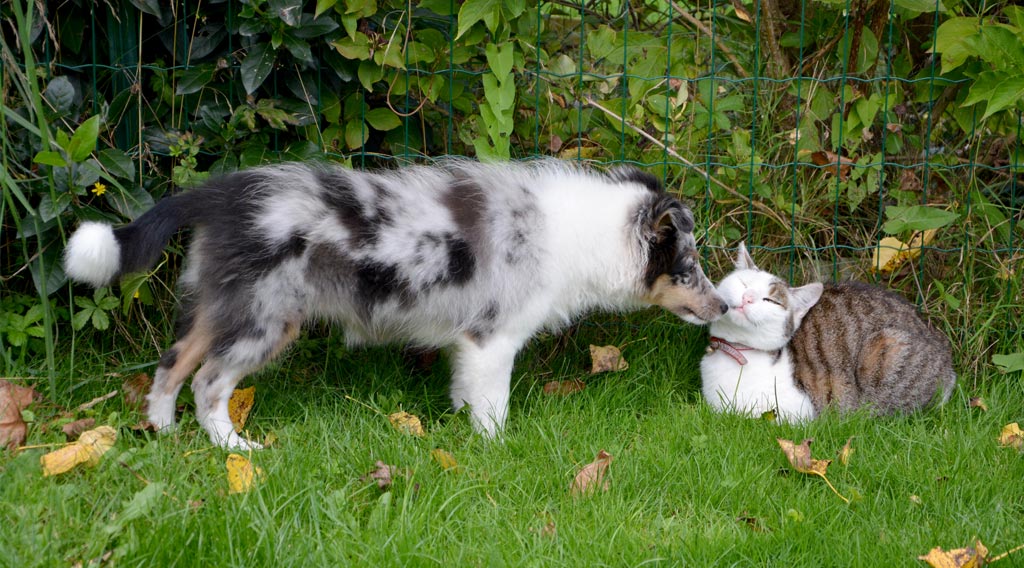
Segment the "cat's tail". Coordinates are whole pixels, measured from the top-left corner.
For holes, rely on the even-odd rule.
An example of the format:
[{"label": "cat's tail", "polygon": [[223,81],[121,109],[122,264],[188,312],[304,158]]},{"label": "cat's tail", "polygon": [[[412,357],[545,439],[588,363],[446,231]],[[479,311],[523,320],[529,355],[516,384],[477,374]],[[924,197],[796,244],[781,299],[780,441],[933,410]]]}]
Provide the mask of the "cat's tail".
[{"label": "cat's tail", "polygon": [[89,221],[83,222],[71,236],[64,253],[64,268],[69,278],[97,287],[108,285],[121,275],[146,269],[155,264],[167,242],[181,227],[194,224],[196,218],[193,214],[195,192],[187,192],[163,200],[128,225],[116,229],[105,223]]}]

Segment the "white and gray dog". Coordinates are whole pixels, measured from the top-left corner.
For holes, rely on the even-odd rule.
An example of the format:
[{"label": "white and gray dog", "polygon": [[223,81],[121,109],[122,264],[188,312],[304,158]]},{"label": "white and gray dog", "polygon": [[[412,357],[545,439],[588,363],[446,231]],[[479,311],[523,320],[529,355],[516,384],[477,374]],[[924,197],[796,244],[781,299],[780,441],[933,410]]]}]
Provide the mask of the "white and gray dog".
[{"label": "white and gray dog", "polygon": [[187,376],[202,362],[193,380],[197,418],[216,445],[243,449],[260,447],[233,432],[227,402],[235,386],[294,342],[304,321],[320,317],[340,322],[350,344],[403,341],[424,347],[451,347],[454,372],[450,394],[455,409],[469,404],[471,421],[482,434],[493,437],[503,429],[509,405],[510,381],[515,354],[542,328],[555,329],[592,310],[632,310],[656,304],[697,325],[717,319],[728,308],[702,271],[695,246],[692,211],[664,191],[656,178],[631,167],[601,173],[553,160],[487,165],[464,160],[375,172],[352,171],[335,165],[295,163],[263,167],[228,175],[162,201],[125,227],[85,221],[73,234],[64,255],[67,273],[76,280],[103,287],[121,275],[153,266],[171,236],[186,225],[195,228],[182,280],[182,305],[177,342],[161,356],[148,402],[148,419],[161,429],[174,427],[177,396]]}]

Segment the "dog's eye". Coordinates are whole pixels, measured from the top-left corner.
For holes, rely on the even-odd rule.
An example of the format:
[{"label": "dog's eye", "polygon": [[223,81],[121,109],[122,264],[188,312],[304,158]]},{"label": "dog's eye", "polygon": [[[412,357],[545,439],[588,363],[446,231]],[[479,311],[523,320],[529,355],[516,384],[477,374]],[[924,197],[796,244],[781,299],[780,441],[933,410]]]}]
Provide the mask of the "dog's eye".
[{"label": "dog's eye", "polygon": [[766,302],[780,306],[783,305],[778,301],[768,297],[766,297],[762,299],[765,303]]}]

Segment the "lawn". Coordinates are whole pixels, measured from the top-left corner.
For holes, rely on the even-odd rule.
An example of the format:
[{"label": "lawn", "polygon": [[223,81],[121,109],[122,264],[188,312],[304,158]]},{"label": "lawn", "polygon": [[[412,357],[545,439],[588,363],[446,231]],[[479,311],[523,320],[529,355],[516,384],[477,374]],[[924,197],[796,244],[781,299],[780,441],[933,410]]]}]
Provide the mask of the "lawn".
[{"label": "lawn", "polygon": [[[960,548],[980,538],[994,555],[1024,544],[1024,454],[996,443],[1003,424],[1024,420],[1020,375],[966,376],[947,406],[907,417],[825,416],[809,424],[798,426],[713,413],[700,398],[697,367],[707,333],[656,311],[625,317],[591,317],[564,336],[539,337],[517,361],[509,428],[503,443],[488,442],[473,433],[465,416],[447,412],[447,368],[442,359],[426,371],[414,371],[398,349],[345,350],[327,330],[315,327],[288,356],[244,384],[256,384],[256,403],[246,426],[254,439],[277,438],[270,448],[247,456],[264,474],[248,493],[229,494],[224,450],[212,447],[195,421],[187,391],[181,429],[166,437],[130,429],[142,417],[117,396],[77,415],[119,428],[119,440],[97,466],[43,478],[39,458],[54,446],[0,454],[0,564],[7,566],[316,566],[320,565],[503,566],[630,566],[644,564],[702,566],[914,566],[932,547]],[[61,412],[119,387],[145,360],[126,360],[115,336],[95,337],[101,348],[62,371],[56,400],[33,404],[29,445],[62,443]],[[827,477],[849,505],[821,479],[792,471],[775,439],[813,439],[814,458],[832,459],[852,436],[849,463],[832,462]],[[573,477],[603,449],[612,455],[607,490],[578,497],[569,493]],[[589,375],[587,345],[619,344],[631,367],[621,372]],[[402,409],[421,417],[427,432],[422,438],[394,430],[385,416]],[[583,378],[586,389],[564,397],[543,394],[546,381]],[[399,468],[386,491],[366,476],[378,460]],[[436,447],[451,452],[459,465],[445,471],[430,454]],[[996,567],[1024,564],[1024,550],[1001,559]],[[982,397],[988,409],[968,407],[970,397]],[[957,352],[961,369],[974,354]]]}]

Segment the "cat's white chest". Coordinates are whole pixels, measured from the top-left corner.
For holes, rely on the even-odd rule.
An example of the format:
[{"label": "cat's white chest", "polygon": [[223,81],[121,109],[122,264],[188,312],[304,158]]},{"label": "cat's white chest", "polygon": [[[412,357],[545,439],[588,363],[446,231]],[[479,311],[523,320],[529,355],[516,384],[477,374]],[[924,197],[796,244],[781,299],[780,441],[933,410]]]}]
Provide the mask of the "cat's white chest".
[{"label": "cat's white chest", "polygon": [[702,390],[706,400],[716,410],[758,415],[774,409],[779,419],[792,422],[815,418],[816,412],[808,395],[797,387],[793,379],[792,364],[788,351],[783,350],[777,358],[775,353],[753,350],[746,350],[741,352],[748,362],[742,365],[731,356],[719,349],[704,356],[701,362]]}]

